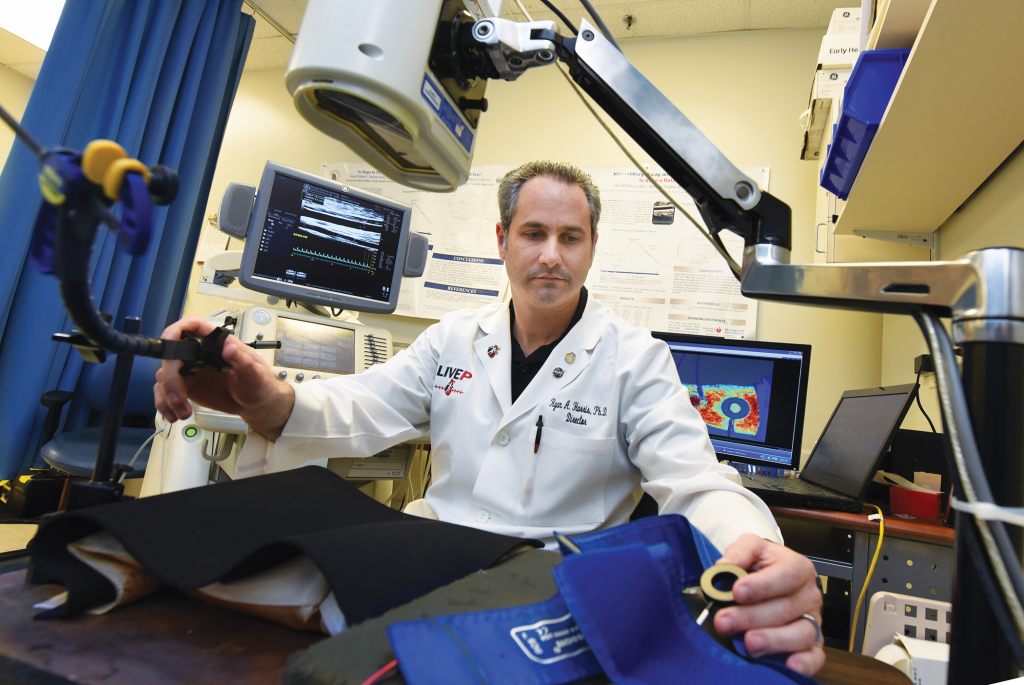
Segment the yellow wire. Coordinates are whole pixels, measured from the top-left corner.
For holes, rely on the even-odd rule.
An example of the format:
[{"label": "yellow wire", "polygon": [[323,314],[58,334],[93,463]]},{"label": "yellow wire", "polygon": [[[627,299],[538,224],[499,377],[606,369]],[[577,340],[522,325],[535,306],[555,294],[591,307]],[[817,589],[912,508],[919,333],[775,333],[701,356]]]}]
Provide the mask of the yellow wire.
[{"label": "yellow wire", "polygon": [[868,572],[858,599],[855,608],[848,651],[852,653],[854,649],[854,644],[857,631],[857,626],[859,611],[869,584],[878,558],[884,535],[884,519],[881,509],[875,505],[868,505],[874,507],[878,512],[879,518],[879,538],[876,547]]}]

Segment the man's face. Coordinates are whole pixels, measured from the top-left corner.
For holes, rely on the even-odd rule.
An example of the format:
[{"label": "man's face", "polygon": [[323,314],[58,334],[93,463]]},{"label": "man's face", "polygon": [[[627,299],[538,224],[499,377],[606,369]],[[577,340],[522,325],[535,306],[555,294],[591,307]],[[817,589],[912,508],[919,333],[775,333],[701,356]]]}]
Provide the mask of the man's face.
[{"label": "man's face", "polygon": [[582,286],[593,261],[593,252],[596,242],[591,240],[590,213],[585,193],[578,186],[547,176],[537,176],[526,182],[521,189],[517,209],[509,227],[507,247],[502,250],[503,232],[500,222],[496,228],[500,256],[505,262],[514,302],[544,307],[556,307],[574,299]]}]

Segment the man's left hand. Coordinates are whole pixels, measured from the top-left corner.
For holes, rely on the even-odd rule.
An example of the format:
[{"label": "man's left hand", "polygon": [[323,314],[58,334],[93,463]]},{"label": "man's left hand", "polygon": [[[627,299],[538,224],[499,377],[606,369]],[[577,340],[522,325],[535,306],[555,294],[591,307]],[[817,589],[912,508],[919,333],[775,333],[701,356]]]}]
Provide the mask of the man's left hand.
[{"label": "man's left hand", "polygon": [[820,626],[822,597],[816,583],[816,570],[809,559],[785,547],[765,540],[753,534],[744,534],[725,550],[724,555],[717,563],[733,564],[747,570],[749,574],[734,583],[732,590],[736,604],[716,612],[714,623],[717,632],[724,636],[745,632],[744,641],[749,654],[757,657],[775,653],[792,653],[785,664],[790,668],[810,677],[824,665],[825,657],[822,644],[816,643],[817,631],[812,622],[801,618],[805,613],[814,616]]}]

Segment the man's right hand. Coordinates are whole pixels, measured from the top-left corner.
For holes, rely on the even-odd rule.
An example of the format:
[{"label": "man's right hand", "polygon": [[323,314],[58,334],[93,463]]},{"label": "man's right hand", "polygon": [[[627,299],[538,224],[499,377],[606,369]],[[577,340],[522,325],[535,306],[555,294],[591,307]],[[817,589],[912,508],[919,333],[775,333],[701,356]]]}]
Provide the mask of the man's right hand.
[{"label": "man's right hand", "polygon": [[[183,362],[176,360],[164,360],[161,369],[157,371],[154,392],[156,408],[168,422],[187,418],[193,413],[188,401],[222,412],[239,415],[251,428],[271,441],[276,441],[289,417],[294,403],[294,392],[290,386],[276,378],[260,353],[244,344],[231,334],[224,343],[221,354],[232,369],[220,373],[204,366],[194,376],[182,377],[179,372]],[[180,340],[182,333],[191,333],[199,337],[207,335],[217,328],[214,324],[196,317],[186,317],[167,328],[161,335],[163,339]]]}]

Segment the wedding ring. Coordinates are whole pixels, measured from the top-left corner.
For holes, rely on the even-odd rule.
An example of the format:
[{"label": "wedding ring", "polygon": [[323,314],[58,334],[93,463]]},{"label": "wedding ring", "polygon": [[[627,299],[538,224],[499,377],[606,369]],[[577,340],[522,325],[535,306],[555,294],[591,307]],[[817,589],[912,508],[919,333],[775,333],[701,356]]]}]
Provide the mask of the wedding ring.
[{"label": "wedding ring", "polygon": [[811,615],[804,613],[800,618],[809,620],[814,624],[816,631],[816,637],[814,643],[816,645],[820,644],[822,640],[822,633],[820,625],[816,618]]}]

